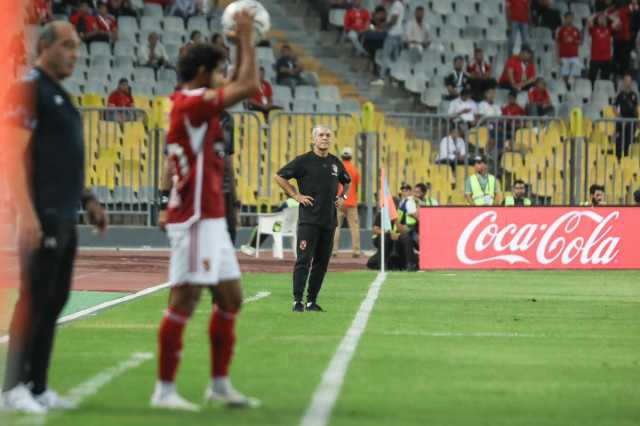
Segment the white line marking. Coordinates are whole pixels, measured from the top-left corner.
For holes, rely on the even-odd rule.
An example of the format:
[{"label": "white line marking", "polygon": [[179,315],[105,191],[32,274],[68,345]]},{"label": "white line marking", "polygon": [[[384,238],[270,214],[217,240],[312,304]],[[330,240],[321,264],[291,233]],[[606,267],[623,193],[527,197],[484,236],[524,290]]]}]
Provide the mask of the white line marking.
[{"label": "white line marking", "polygon": [[[58,319],[58,324],[63,324],[92,314],[104,309],[123,303],[142,297],[161,290],[170,287],[170,283],[165,283],[145,289],[135,293],[105,302],[83,310],[62,317]],[[271,292],[267,291],[260,291],[255,295],[244,300],[244,303],[251,303],[267,297],[271,295]],[[9,339],[8,335],[0,336],[0,345],[7,343]]]},{"label": "white line marking", "polygon": [[[139,298],[164,289],[170,287],[171,284],[167,282],[162,284],[144,289],[135,293],[105,302],[77,312],[75,313],[64,316],[58,319],[58,324],[63,324],[83,317],[111,307],[123,303]],[[4,344],[8,342],[10,336],[7,335],[0,337],[0,344]]]},{"label": "white line marking", "polygon": [[[107,385],[127,371],[136,368],[154,357],[152,353],[142,352],[138,352],[132,354],[128,359],[110,368],[99,373],[71,389],[64,397],[68,399],[78,407],[85,399],[94,395],[103,387]],[[63,411],[52,411],[46,416],[31,416],[23,418],[18,424],[25,425],[38,425],[45,424],[53,415],[65,413]]]},{"label": "white line marking", "polygon": [[260,291],[253,296],[245,299],[244,298],[243,303],[251,303],[270,296],[272,292],[266,291]]},{"label": "white line marking", "polygon": [[332,411],[344,381],[348,366],[355,353],[360,339],[366,327],[369,318],[379,294],[381,287],[385,280],[386,274],[380,273],[373,282],[350,327],[343,338],[322,377],[321,382],[316,389],[310,405],[307,409],[301,421],[300,426],[324,426],[328,424]]},{"label": "white line marking", "polygon": [[535,338],[546,337],[545,335],[539,334],[531,334],[512,332],[439,332],[426,332],[418,331],[414,332],[408,331],[407,332],[401,331],[394,331],[392,332],[385,332],[384,335],[399,336],[413,336],[436,337],[503,337],[507,338],[514,337],[522,337]]}]

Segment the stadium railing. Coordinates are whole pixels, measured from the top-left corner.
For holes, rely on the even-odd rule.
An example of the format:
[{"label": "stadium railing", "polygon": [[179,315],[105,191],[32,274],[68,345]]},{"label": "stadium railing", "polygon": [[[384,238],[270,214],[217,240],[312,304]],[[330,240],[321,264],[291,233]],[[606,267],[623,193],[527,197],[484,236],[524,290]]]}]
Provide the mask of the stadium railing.
[{"label": "stadium railing", "polygon": [[[284,201],[284,195],[273,184],[272,177],[280,167],[310,148],[312,128],[320,123],[334,129],[336,136],[332,151],[337,156],[346,147],[353,149],[355,162],[361,173],[360,203],[370,212],[375,208],[375,195],[378,190],[380,169],[384,167],[393,193],[404,183],[427,182],[431,184],[431,196],[443,205],[464,205],[464,181],[473,171],[473,158],[480,153],[487,155],[489,171],[500,179],[504,191],[509,191],[517,178],[527,182],[528,193],[538,205],[576,205],[587,199],[589,186],[595,183],[605,185],[607,201],[612,204],[631,204],[633,192],[640,187],[640,145],[636,141],[638,120],[616,118],[584,119],[582,139],[572,139],[568,121],[559,117],[483,117],[473,128],[463,126],[466,154],[454,170],[449,164],[435,164],[440,142],[458,122],[451,115],[403,113],[375,114],[375,131],[364,134],[360,115],[341,113],[308,113],[272,112],[266,121],[261,113],[234,110],[234,167],[237,195],[243,206],[241,215],[250,218]],[[159,103],[148,109],[108,108],[86,107],[81,109],[84,120],[87,187],[93,187],[115,223],[150,225],[156,221],[158,181],[164,159],[164,148],[168,123],[166,116],[169,106]],[[616,141],[631,141],[628,156],[616,157]]]}]

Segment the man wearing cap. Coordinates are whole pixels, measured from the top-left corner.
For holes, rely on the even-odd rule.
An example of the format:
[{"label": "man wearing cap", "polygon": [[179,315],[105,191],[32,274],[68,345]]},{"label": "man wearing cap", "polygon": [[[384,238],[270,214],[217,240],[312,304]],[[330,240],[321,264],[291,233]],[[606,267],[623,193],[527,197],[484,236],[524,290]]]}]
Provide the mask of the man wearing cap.
[{"label": "man wearing cap", "polygon": [[469,205],[474,206],[485,206],[500,205],[502,201],[502,197],[500,183],[494,175],[488,173],[485,155],[477,155],[474,160],[475,174],[468,176],[465,182],[465,197]]},{"label": "man wearing cap", "polygon": [[504,206],[527,207],[532,205],[531,200],[526,197],[526,186],[524,181],[520,179],[516,179],[514,183],[512,189],[512,194],[505,196],[503,203]]},{"label": "man wearing cap", "polygon": [[337,209],[337,229],[335,233],[333,249],[333,256],[336,256],[339,249],[340,231],[345,215],[351,233],[352,249],[353,250],[352,257],[356,258],[360,257],[360,231],[358,211],[358,194],[357,194],[360,177],[356,167],[351,162],[353,154],[351,147],[346,147],[342,150],[341,157],[345,170],[351,178],[351,184],[345,200],[342,206]]}]

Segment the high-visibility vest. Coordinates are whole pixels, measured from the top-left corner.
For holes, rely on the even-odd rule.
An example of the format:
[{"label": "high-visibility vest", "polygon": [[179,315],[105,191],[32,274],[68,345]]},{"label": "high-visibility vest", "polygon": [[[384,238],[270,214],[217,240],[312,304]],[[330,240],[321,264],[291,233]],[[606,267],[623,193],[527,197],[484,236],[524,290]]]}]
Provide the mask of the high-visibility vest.
[{"label": "high-visibility vest", "polygon": [[487,177],[487,183],[484,192],[479,182],[479,180],[476,174],[469,176],[474,205],[479,206],[492,205],[495,198],[496,180],[495,176],[489,174]]},{"label": "high-visibility vest", "polygon": [[[505,197],[505,206],[515,206],[515,198],[511,195]],[[531,206],[531,201],[530,199],[525,197],[523,200],[524,200],[524,206]]]}]

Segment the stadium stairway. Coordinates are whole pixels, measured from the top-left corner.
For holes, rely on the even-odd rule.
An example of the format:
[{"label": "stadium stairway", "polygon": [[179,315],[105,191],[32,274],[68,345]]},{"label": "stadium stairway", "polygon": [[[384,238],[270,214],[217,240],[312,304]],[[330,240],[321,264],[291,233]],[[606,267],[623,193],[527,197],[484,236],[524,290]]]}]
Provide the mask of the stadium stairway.
[{"label": "stadium stairway", "polygon": [[350,44],[340,43],[336,31],[319,32],[319,19],[314,12],[309,10],[307,3],[299,0],[262,0],[263,5],[270,11],[273,28],[278,29],[271,32],[271,38],[275,39],[276,57],[281,43],[288,42],[307,71],[317,72],[321,84],[329,84],[338,86],[343,98],[355,98],[361,102],[372,101],[381,112],[410,111],[415,108],[415,103],[402,89],[392,86],[374,87],[369,84],[372,78],[371,72],[366,69],[365,59],[352,57]]}]

